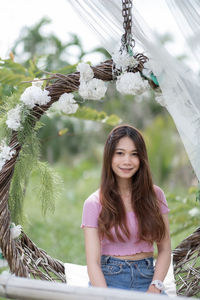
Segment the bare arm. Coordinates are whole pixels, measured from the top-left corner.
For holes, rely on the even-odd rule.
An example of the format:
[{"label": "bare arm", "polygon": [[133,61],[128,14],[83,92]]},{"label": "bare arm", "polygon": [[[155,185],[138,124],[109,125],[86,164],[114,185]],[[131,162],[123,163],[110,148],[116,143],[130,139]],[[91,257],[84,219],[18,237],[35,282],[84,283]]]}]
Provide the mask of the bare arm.
[{"label": "bare arm", "polygon": [[92,286],[101,287],[107,287],[105,279],[101,269],[100,262],[101,255],[100,252],[100,240],[98,232],[98,229],[96,228],[85,227],[84,230],[85,243],[86,257],[87,267],[89,279]]},{"label": "bare arm", "polygon": [[[159,280],[163,281],[168,271],[171,260],[171,245],[169,227],[168,214],[163,214],[163,218],[166,228],[166,234],[163,240],[159,243],[157,243],[158,255],[156,262],[154,276],[153,275],[153,280]],[[160,289],[159,291],[154,285],[150,285],[148,291],[146,292],[159,293],[160,293]]]}]

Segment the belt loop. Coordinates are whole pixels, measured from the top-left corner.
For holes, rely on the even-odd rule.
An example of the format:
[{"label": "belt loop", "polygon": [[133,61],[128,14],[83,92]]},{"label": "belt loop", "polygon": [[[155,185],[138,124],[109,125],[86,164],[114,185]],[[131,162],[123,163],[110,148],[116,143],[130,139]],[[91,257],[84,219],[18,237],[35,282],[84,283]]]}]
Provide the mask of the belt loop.
[{"label": "belt loop", "polygon": [[125,260],[125,263],[130,267],[131,267],[131,263],[127,260]]},{"label": "belt loop", "polygon": [[148,269],[151,265],[151,260],[147,258],[144,260],[146,261],[148,265],[147,264]]},{"label": "belt loop", "polygon": [[107,264],[110,258],[110,256],[106,256],[105,258],[106,264]]}]

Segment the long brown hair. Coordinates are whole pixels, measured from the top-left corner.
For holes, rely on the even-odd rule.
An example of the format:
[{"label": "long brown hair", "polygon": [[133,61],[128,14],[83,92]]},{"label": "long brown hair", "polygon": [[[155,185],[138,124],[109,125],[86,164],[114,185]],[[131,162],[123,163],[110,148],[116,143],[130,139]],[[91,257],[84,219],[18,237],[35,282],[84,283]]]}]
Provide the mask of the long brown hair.
[{"label": "long brown hair", "polygon": [[159,207],[159,201],[154,190],[152,178],[149,165],[146,147],[142,134],[135,128],[129,125],[121,125],[114,128],[110,133],[105,144],[104,149],[102,172],[100,190],[100,201],[102,208],[98,221],[99,232],[102,237],[106,236],[109,240],[114,241],[113,236],[110,229],[114,226],[117,238],[121,241],[125,241],[119,230],[128,238],[130,238],[130,233],[127,226],[126,219],[126,214],[122,199],[121,199],[115,175],[112,169],[112,159],[117,145],[120,139],[124,137],[129,137],[135,144],[140,162],[140,166],[137,172],[132,176],[132,197],[131,201],[132,207],[136,215],[138,224],[138,239],[150,242],[156,241],[159,242],[164,238],[166,231],[164,222]]}]

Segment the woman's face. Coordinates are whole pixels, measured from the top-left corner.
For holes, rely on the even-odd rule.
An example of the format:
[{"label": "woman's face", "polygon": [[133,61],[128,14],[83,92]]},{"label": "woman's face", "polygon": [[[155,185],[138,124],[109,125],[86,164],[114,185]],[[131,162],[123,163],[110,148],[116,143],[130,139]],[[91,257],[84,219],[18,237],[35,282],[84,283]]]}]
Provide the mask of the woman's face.
[{"label": "woman's face", "polygon": [[138,155],[137,150],[133,141],[128,137],[124,137],[122,138],[121,138],[116,146],[114,154],[112,160],[112,169],[115,174],[117,179],[130,179],[137,171],[138,170],[140,165],[140,161]]}]

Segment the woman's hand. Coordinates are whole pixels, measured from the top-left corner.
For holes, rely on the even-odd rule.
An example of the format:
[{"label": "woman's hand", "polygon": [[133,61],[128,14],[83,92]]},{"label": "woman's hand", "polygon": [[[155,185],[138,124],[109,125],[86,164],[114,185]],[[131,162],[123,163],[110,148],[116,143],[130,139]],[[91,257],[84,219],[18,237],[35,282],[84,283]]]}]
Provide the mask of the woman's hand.
[{"label": "woman's hand", "polygon": [[155,293],[160,294],[161,293],[161,289],[160,291],[159,289],[154,286],[156,285],[151,284],[153,285],[150,285],[147,291],[147,293]]}]

